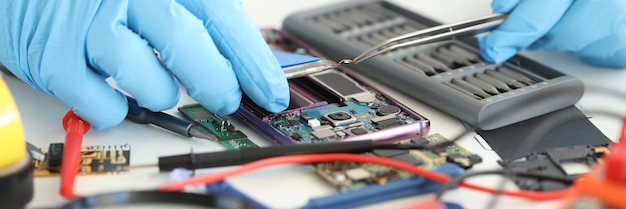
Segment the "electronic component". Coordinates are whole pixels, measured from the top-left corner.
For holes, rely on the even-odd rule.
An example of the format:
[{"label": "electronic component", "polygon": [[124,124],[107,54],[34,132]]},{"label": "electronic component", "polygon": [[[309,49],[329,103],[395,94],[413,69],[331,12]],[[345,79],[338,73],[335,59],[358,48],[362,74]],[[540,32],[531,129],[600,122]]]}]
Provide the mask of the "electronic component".
[{"label": "electronic component", "polygon": [[[441,184],[433,181],[424,181],[424,177],[414,176],[416,177],[396,179],[387,183],[381,178],[381,182],[377,182],[371,186],[353,191],[340,193],[329,196],[310,199],[307,205],[301,208],[313,209],[332,208],[356,208],[367,205],[394,199],[430,193],[434,192],[440,188]],[[464,171],[457,166],[452,164],[447,164],[437,168],[433,171],[454,177],[462,174]],[[456,209],[462,207],[446,204],[448,209]],[[345,182],[346,177],[339,177],[337,182]],[[395,178],[391,176],[387,178]]]},{"label": "electronic component", "polygon": [[48,151],[47,158],[48,165],[54,167],[60,166],[62,162],[63,148],[63,143],[52,143],[54,144],[50,144]]},{"label": "electronic component", "polygon": [[[502,166],[514,171],[533,172],[557,176],[574,178],[580,174],[587,173],[590,169],[597,161],[601,156],[608,152],[608,145],[599,145],[595,146],[576,146],[553,148],[548,149],[544,152],[538,153],[531,153],[517,160],[511,161],[498,161]],[[540,191],[548,191],[564,189],[571,186],[560,182],[550,181],[544,181],[532,178],[528,178],[513,176],[513,181],[522,189]]]},{"label": "electronic component", "polygon": [[[481,163],[482,159],[481,157],[466,150],[466,149],[455,143],[451,145],[437,149],[433,150],[411,150],[410,153],[417,157],[424,163],[419,166],[428,169],[432,169],[443,164],[447,163],[452,163],[456,164],[465,169],[469,169],[475,164]],[[420,138],[408,140],[403,142],[404,143],[423,144],[428,143],[432,145],[440,144],[450,140],[439,134],[433,134],[424,138]],[[449,158],[448,156],[455,156]]]},{"label": "electronic component", "polygon": [[355,81],[344,74],[337,71],[331,70],[326,71],[318,73],[308,76],[312,79],[318,83],[334,93],[344,99],[354,99],[359,102],[365,103],[372,102],[374,99],[375,95],[362,87]]},{"label": "electronic component", "polygon": [[311,135],[318,139],[325,139],[337,136],[334,131],[327,129],[323,129],[321,130],[316,130],[311,132]]},{"label": "electronic component", "polygon": [[406,153],[399,155],[398,155],[391,157],[391,158],[405,162],[411,164],[415,165],[419,165],[423,164],[423,161],[420,159],[415,157],[409,152],[410,153]]},{"label": "electronic component", "polygon": [[363,168],[353,168],[355,169],[350,169],[345,171],[345,176],[347,176],[350,180],[354,181],[358,181],[370,178],[372,174],[367,170]]},{"label": "electronic component", "polygon": [[362,128],[353,128],[355,129],[351,129],[350,131],[352,134],[359,135],[366,134],[368,131],[366,129]]},{"label": "electronic component", "polygon": [[[187,118],[203,128],[201,130],[216,136],[220,144],[227,149],[238,149],[255,148],[259,146],[250,140],[243,132],[236,130],[229,120],[224,117],[212,113],[205,108],[198,104],[193,104],[191,105],[186,105],[178,108],[179,111]],[[288,122],[285,120],[286,126],[288,126]]]},{"label": "electronic component", "polygon": [[388,128],[417,122],[417,120],[401,112],[384,116],[378,116],[376,107],[381,107],[388,106],[386,102],[376,100],[368,104],[364,104],[351,100],[345,101],[345,106],[327,105],[305,109],[298,111],[275,114],[267,118],[269,125],[280,131],[280,133],[295,140],[294,136],[298,136],[297,142],[306,143],[311,143],[340,140],[349,137],[362,135]]},{"label": "electronic component", "polygon": [[[390,181],[411,177],[412,175],[406,172],[402,172],[383,166],[368,164],[349,163],[341,162],[336,162],[332,163],[321,163],[315,165],[317,173],[324,179],[336,187],[341,191],[346,191],[353,190],[377,184],[384,184]],[[350,171],[354,172],[356,170],[369,173],[366,178],[348,178],[346,172]]]},{"label": "electronic component", "polygon": [[384,120],[378,121],[376,123],[378,129],[384,129],[393,127],[401,125],[402,124],[398,121],[394,119],[388,119]]},{"label": "electronic component", "polygon": [[400,108],[394,105],[386,105],[379,107],[377,111],[377,114],[381,116],[391,115],[392,114],[396,114],[400,112],[401,110]]},{"label": "electronic component", "polygon": [[356,122],[357,120],[348,113],[344,111],[337,111],[339,112],[334,112],[324,115],[324,119],[325,118],[330,121],[333,125],[334,126],[340,126],[350,124]]},{"label": "electronic component", "polygon": [[[78,173],[80,175],[84,175],[125,172],[129,170],[130,160],[130,145],[126,144],[119,146],[115,145],[111,146],[82,146],[80,153],[80,161]],[[33,160],[34,169],[33,173],[35,177],[55,176],[60,175],[61,163],[62,162],[60,157],[63,155],[63,143],[52,143],[49,147],[48,152],[43,154],[46,156],[44,160]]]},{"label": "electronic component", "polygon": [[[357,189],[371,185],[384,184],[390,181],[407,178],[413,175],[408,173],[383,166],[368,164],[364,164],[340,162],[315,164],[316,171],[320,176],[331,184],[335,186],[341,191],[345,191]],[[398,160],[431,170],[435,169],[447,163],[453,163],[465,169],[471,168],[475,164],[481,163],[483,158],[468,151],[457,144],[455,144],[435,150],[402,150],[376,149],[369,154]],[[433,145],[448,141],[449,140],[439,134],[433,134],[423,138],[401,141],[402,144],[420,144],[429,143]]]}]

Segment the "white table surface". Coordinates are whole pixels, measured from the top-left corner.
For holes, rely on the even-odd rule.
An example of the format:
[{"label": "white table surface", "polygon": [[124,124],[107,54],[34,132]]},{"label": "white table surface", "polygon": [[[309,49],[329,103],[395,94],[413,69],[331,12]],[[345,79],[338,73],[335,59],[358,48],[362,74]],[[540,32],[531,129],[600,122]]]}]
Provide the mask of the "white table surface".
[{"label": "white table surface", "polygon": [[[278,208],[295,208],[305,205],[308,199],[334,194],[336,190],[316,175],[310,165],[286,165],[269,168],[229,179],[235,186],[252,197],[271,207]],[[131,164],[155,164],[159,156],[187,153],[193,147],[195,152],[216,151],[223,149],[219,144],[199,139],[186,139],[155,127],[124,122],[119,126],[101,131],[90,131],[85,136],[83,145],[113,145],[130,144],[132,148]],[[46,150],[51,142],[63,142],[65,133],[60,122],[68,107],[54,97],[38,92],[15,79],[4,76],[14,96],[23,119],[26,137],[29,142]],[[158,173],[158,168],[135,169],[118,175],[81,176],[77,178],[75,190],[82,195],[96,194],[105,192],[154,188],[168,180],[168,175]],[[626,70],[607,69],[586,65],[564,53],[534,52],[523,52],[535,59],[584,81],[586,85],[598,85],[624,91],[626,84]],[[393,2],[442,22],[451,22],[482,15],[490,13],[489,0],[476,0],[470,1],[448,0],[431,1],[423,0],[394,0]],[[329,0],[307,1],[269,0],[262,1],[244,0],[245,5],[254,21],[261,27],[279,28],[283,20],[288,14],[336,2]],[[431,133],[439,133],[450,138],[464,130],[461,124],[455,119],[418,101],[379,84],[375,84],[432,121]],[[66,202],[58,193],[59,178],[35,178],[35,197],[28,207],[33,208],[54,207]],[[617,113],[625,114],[618,106],[624,106],[626,102],[601,93],[587,91],[580,102],[582,106],[591,109],[609,109]],[[458,189],[445,194],[446,200],[462,204],[466,208],[484,208],[492,196],[466,189]],[[499,167],[496,162],[499,158],[494,152],[485,150],[473,139],[473,135],[468,135],[458,142],[466,148],[482,156],[485,162],[476,166],[472,170],[494,169]],[[558,201],[534,202],[516,198],[500,198],[497,208],[556,208]],[[620,125],[618,119],[604,116],[597,116],[591,119],[607,136],[613,139],[617,137]],[[418,197],[411,197],[368,206],[364,208],[394,208],[412,203],[429,196],[425,195]],[[244,132],[260,145],[269,144],[262,137],[235,119],[235,126]],[[474,178],[470,181],[487,186],[498,185],[500,177],[488,176]],[[177,106],[194,102],[185,93]],[[205,169],[200,173],[209,173],[229,168]],[[166,112],[177,114],[175,108]]]}]

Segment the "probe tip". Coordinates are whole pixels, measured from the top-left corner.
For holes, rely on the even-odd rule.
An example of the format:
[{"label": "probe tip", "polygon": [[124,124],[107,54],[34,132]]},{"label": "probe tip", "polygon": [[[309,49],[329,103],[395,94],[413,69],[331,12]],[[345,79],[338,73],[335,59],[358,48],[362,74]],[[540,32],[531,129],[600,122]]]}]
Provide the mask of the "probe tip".
[{"label": "probe tip", "polygon": [[200,138],[207,139],[211,141],[217,141],[217,137],[205,131],[201,131],[197,126],[193,126],[189,128],[188,132],[190,136]]}]

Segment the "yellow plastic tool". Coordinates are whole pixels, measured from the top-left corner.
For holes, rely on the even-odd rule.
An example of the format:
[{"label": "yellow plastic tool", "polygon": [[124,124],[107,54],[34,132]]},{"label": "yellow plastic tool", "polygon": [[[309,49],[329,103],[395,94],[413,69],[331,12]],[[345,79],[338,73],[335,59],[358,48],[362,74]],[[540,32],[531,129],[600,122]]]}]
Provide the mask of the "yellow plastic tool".
[{"label": "yellow plastic tool", "polygon": [[20,161],[27,154],[26,143],[25,144],[23,129],[20,116],[15,103],[8,88],[2,79],[0,77],[0,169],[8,167]]},{"label": "yellow plastic tool", "polygon": [[33,197],[33,165],[31,162],[31,158],[27,151],[21,120],[16,105],[4,81],[0,76],[0,189],[0,208],[24,208]]}]

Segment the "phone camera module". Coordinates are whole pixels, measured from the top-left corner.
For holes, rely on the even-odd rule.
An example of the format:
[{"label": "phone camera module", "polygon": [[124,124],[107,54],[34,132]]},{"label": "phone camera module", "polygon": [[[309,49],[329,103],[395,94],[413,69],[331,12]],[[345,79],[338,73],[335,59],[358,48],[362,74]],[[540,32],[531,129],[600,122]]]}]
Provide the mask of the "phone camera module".
[{"label": "phone camera module", "polygon": [[329,113],[323,116],[334,125],[332,126],[340,126],[350,124],[356,122],[357,122],[356,118],[347,112],[343,111],[339,111],[335,112]]},{"label": "phone camera module", "polygon": [[328,114],[328,117],[334,120],[339,121],[347,120],[351,118],[352,118],[352,116],[346,112],[334,112],[336,113],[332,113]]}]

